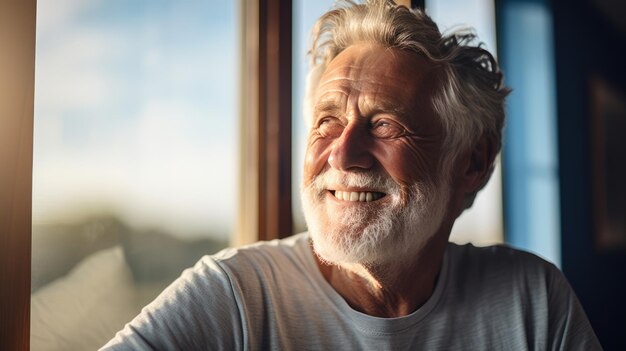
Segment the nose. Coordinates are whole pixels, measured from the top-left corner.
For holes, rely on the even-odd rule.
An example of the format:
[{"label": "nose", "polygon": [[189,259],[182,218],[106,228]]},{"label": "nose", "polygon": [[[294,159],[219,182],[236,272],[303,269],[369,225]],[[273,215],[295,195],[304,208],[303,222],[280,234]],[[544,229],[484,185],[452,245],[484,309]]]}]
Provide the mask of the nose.
[{"label": "nose", "polygon": [[374,158],[369,149],[369,145],[371,141],[366,126],[355,124],[349,124],[342,132],[342,133],[333,143],[331,152],[328,159],[330,166],[338,170],[345,171],[365,170],[371,168],[374,164]]}]

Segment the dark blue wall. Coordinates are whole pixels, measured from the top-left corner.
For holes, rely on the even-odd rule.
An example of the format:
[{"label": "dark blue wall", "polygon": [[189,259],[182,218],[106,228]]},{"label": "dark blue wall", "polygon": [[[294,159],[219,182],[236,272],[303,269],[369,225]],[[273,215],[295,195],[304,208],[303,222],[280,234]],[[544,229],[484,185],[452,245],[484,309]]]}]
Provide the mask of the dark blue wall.
[{"label": "dark blue wall", "polygon": [[601,16],[598,10],[591,6],[591,1],[570,1],[558,0],[553,3],[554,21],[559,143],[562,245],[562,268],[581,301],[602,344],[608,350],[626,350],[626,253],[625,249],[609,252],[600,250],[594,245],[593,186],[591,123],[591,111],[590,76],[597,75],[622,92],[626,92],[626,34],[620,32]]}]

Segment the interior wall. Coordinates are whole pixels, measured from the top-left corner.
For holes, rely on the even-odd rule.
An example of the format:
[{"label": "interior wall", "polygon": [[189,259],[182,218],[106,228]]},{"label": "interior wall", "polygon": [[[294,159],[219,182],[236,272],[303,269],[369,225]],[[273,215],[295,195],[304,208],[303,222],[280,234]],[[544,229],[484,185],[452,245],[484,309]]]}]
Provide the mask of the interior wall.
[{"label": "interior wall", "polygon": [[605,349],[609,350],[626,349],[626,340],[623,336],[626,326],[626,247],[599,248],[596,243],[598,232],[593,213],[597,207],[593,194],[594,177],[592,143],[592,110],[590,80],[592,76],[599,76],[609,84],[622,92],[626,92],[626,67],[623,54],[626,50],[626,33],[622,32],[603,17],[591,1],[576,1],[557,0],[553,1],[557,84],[561,217],[562,239],[562,268],[581,301],[596,332]]}]

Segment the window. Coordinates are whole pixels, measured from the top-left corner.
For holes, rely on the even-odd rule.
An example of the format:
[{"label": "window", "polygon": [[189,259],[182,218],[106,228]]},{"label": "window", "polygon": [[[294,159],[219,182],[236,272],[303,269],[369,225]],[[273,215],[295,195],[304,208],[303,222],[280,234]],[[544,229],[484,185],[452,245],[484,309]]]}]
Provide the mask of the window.
[{"label": "window", "polygon": [[498,10],[502,20],[501,32],[502,42],[502,65],[510,85],[515,87],[507,102],[508,127],[505,136],[507,143],[504,153],[507,231],[507,242],[515,246],[537,254],[559,266],[561,259],[561,232],[559,190],[559,165],[557,141],[556,78],[554,61],[553,24],[552,14],[548,2],[518,1],[505,1]]},{"label": "window", "polygon": [[38,2],[36,63],[33,187],[31,346],[33,350],[95,349],[101,346],[169,283],[204,254],[213,253],[228,245],[235,226],[238,155],[238,16],[236,2],[189,1],[65,1],[61,3],[43,0]]}]

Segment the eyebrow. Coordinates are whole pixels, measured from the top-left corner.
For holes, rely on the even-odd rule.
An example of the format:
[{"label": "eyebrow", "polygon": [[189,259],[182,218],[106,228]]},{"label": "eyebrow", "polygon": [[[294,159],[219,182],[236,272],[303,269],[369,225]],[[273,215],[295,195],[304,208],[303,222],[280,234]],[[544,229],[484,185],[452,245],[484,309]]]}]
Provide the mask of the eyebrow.
[{"label": "eyebrow", "polygon": [[[401,118],[409,118],[409,112],[405,107],[386,100],[373,102],[369,99],[366,99],[359,108],[363,113],[363,115],[369,115],[377,113],[389,113]],[[314,107],[313,116],[317,116],[322,113],[328,114],[339,117],[344,113],[341,103],[332,98],[318,102]]]},{"label": "eyebrow", "polygon": [[314,108],[313,115],[314,116],[316,116],[323,112],[332,114],[338,116],[338,115],[343,113],[342,109],[337,101],[333,100],[325,100],[327,101],[322,101],[316,104]]},{"label": "eyebrow", "polygon": [[390,113],[400,118],[409,117],[409,113],[405,107],[387,100],[382,100],[374,101],[367,99],[363,102],[363,106],[361,108],[365,115],[379,113],[381,112],[386,113]]}]

